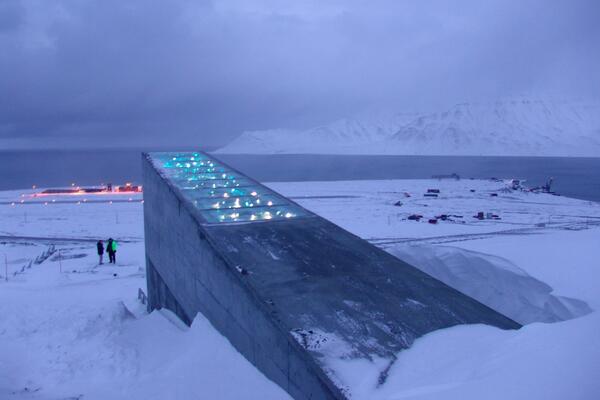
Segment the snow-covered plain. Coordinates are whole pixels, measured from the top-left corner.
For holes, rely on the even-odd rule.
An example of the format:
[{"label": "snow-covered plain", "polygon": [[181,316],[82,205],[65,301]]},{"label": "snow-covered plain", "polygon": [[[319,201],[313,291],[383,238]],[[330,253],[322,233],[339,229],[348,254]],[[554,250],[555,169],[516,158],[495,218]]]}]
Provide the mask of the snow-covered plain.
[{"label": "snow-covered plain", "polygon": [[[600,243],[600,204],[544,194],[506,191],[502,182],[471,180],[396,180],[370,181],[274,183],[269,186],[337,224],[471,294],[528,324],[518,331],[504,331],[486,326],[460,326],[435,332],[418,339],[412,348],[399,354],[384,385],[377,387],[382,363],[351,360],[331,360],[342,373],[337,379],[358,399],[596,399],[600,391],[600,314],[600,265],[597,254]],[[190,398],[221,399],[284,399],[290,397],[249,364],[200,314],[187,329],[169,311],[147,313],[137,299],[138,287],[145,290],[142,205],[140,195],[76,198],[55,196],[38,199],[14,192],[0,192],[0,257],[6,256],[8,274],[6,282],[3,264],[0,273],[0,398],[13,399],[161,399]],[[112,236],[120,242],[116,266],[97,265],[94,241]],[[480,211],[497,215],[502,219],[477,219],[472,217]],[[438,198],[422,196],[431,187],[441,190]],[[444,214],[450,218],[432,225],[426,220]],[[407,220],[410,214],[423,214],[421,222]],[[52,242],[56,251],[47,254]]]}]

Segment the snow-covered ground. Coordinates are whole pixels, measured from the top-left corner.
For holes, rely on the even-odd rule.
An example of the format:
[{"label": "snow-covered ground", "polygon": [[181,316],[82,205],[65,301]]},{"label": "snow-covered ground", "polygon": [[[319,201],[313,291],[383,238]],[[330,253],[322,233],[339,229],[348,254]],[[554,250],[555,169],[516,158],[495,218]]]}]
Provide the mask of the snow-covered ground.
[{"label": "snow-covered ground", "polygon": [[[284,391],[268,380],[236,351],[201,315],[196,318],[192,327],[188,328],[167,310],[148,315],[137,298],[139,287],[145,291],[143,228],[141,196],[52,196],[41,199],[31,198],[16,192],[0,192],[0,202],[9,203],[0,206],[0,254],[6,254],[8,262],[8,282],[4,281],[4,265],[1,269],[0,294],[0,399],[245,399],[288,399]],[[111,237],[118,241],[117,266],[98,265],[94,242]],[[55,243],[55,252],[41,263],[29,262],[47,250],[50,243]]]},{"label": "snow-covered ground", "polygon": [[[344,372],[339,381],[350,389],[354,399],[595,399],[600,392],[600,314],[600,263],[597,256],[600,243],[600,204],[544,194],[506,191],[502,182],[470,180],[399,180],[377,181],[275,183],[270,186],[326,218],[527,324],[518,331],[504,331],[486,326],[460,326],[431,333],[417,340],[411,349],[399,353],[384,385],[376,386],[382,367],[375,362],[344,360],[335,368]],[[137,298],[139,287],[145,290],[142,205],[140,195],[30,198],[29,192],[0,192],[0,399],[143,399],[203,398],[208,399],[284,399],[290,397],[249,364],[202,316],[197,316],[191,328],[184,327],[168,310],[147,314]],[[112,236],[120,243],[116,266],[97,265],[94,241]],[[472,217],[481,211],[501,219],[479,219]],[[426,190],[440,189],[439,197],[423,197]],[[449,217],[432,225],[428,220],[444,214]],[[412,214],[424,215],[419,222],[407,219]]]}]

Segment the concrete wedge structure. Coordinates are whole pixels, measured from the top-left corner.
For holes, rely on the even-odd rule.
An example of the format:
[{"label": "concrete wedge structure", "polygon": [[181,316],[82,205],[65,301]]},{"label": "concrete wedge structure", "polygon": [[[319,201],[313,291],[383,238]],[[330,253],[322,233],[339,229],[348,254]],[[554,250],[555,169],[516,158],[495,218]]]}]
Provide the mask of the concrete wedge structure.
[{"label": "concrete wedge structure", "polygon": [[[202,313],[249,361],[296,399],[345,399],[351,396],[334,368],[336,358],[388,359],[392,363],[398,352],[409,347],[415,339],[432,331],[460,324],[488,324],[504,329],[518,329],[519,324],[313,213],[206,154],[198,152],[152,153],[143,155],[145,234],[149,309],[168,307],[189,325],[198,312]],[[385,369],[380,378],[385,380]]]}]

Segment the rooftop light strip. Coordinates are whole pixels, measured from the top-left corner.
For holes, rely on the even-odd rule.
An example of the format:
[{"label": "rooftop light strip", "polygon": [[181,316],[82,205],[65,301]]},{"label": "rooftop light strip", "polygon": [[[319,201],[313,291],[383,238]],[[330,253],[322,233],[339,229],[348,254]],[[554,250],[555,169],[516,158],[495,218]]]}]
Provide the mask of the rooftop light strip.
[{"label": "rooftop light strip", "polygon": [[222,188],[211,189],[194,189],[182,188],[187,193],[197,193],[206,192],[212,190],[220,193],[216,193],[212,196],[191,196],[194,200],[209,199],[213,199],[213,200],[221,198],[227,199],[232,198],[238,198],[243,199],[247,198],[252,199],[261,199],[265,197],[282,199],[282,197],[275,194],[269,193],[257,193],[256,195],[248,194],[243,194],[237,195],[228,191],[222,189],[230,189],[221,187]]},{"label": "rooftop light strip", "polygon": [[210,207],[212,208],[198,208],[199,211],[220,211],[241,210],[266,209],[270,209],[270,207],[284,207],[288,205],[284,203],[280,203],[282,204],[260,205],[248,207],[241,207],[225,206],[218,208]]},{"label": "rooftop light strip", "polygon": [[297,205],[240,173],[201,153],[189,152],[191,153],[151,153],[150,157],[159,170],[177,187],[181,190],[182,195],[194,205],[204,220],[208,223],[225,223],[262,221],[282,219],[287,219],[310,215],[307,211]]}]

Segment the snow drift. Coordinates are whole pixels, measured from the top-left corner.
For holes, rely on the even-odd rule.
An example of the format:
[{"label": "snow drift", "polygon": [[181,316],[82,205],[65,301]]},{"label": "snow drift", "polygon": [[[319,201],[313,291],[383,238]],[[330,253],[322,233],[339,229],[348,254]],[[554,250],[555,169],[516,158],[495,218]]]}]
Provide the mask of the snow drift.
[{"label": "snow drift", "polygon": [[507,259],[491,255],[449,246],[397,245],[386,250],[434,277],[522,324],[528,324],[534,322],[557,322],[582,316],[592,311],[584,301],[566,297],[553,295],[551,287],[529,275]]}]

